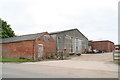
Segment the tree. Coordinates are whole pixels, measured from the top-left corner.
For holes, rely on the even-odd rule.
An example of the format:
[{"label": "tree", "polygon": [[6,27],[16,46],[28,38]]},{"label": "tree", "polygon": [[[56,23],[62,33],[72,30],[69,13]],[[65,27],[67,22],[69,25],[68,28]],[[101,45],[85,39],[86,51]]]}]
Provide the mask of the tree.
[{"label": "tree", "polygon": [[11,28],[10,25],[7,24],[7,22],[1,19],[0,20],[0,37],[3,38],[15,37],[15,33],[14,32]]}]

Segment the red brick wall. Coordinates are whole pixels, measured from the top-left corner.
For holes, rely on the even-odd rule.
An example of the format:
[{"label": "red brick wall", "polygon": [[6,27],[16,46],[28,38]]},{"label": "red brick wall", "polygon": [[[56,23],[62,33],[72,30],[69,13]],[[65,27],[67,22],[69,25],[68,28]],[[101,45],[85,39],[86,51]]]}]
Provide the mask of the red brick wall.
[{"label": "red brick wall", "polygon": [[44,40],[44,35],[37,39],[32,41],[25,41],[13,43],[8,43],[0,44],[1,46],[2,44],[2,56],[6,58],[15,58],[19,59],[20,58],[33,59],[33,56],[36,61],[38,58],[38,44],[43,44],[44,48],[43,58],[45,58],[48,53],[52,52],[56,52],[56,41],[47,33],[45,34],[50,36],[50,40],[46,42]]},{"label": "red brick wall", "polygon": [[96,41],[94,42],[93,40],[92,45],[92,49],[100,50],[108,52],[111,52],[113,49],[114,43],[113,43],[109,41]]},{"label": "red brick wall", "polygon": [[2,44],[2,57],[7,58],[15,58],[19,59],[20,58],[33,59],[32,55],[33,57],[33,41],[23,41],[23,42],[9,43],[0,44],[1,46]]},{"label": "red brick wall", "polygon": [[50,36],[50,40],[45,42],[44,39],[44,35],[39,38],[37,40],[36,39],[34,44],[35,48],[35,59],[39,58],[37,57],[38,55],[38,44],[43,44],[44,48],[43,46],[44,50],[43,48],[44,53],[43,54],[43,58],[46,58],[47,54],[50,53],[56,52],[56,42],[47,32],[45,35],[49,35]]},{"label": "red brick wall", "polygon": [[109,44],[110,46],[109,47],[109,51],[112,52],[114,48],[114,43],[110,42]]}]

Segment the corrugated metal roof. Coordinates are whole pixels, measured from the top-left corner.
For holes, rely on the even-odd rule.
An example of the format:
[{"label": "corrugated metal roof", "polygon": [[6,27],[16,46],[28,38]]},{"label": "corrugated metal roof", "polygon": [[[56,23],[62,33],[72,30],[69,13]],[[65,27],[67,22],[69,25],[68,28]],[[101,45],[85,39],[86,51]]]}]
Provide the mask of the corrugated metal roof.
[{"label": "corrugated metal roof", "polygon": [[62,31],[55,32],[51,32],[50,35],[57,34],[70,31],[75,30],[76,30],[80,33],[88,40],[88,38],[84,35],[76,28],[75,29],[71,29]]},{"label": "corrugated metal roof", "polygon": [[31,34],[25,35],[14,37],[8,38],[0,39],[0,43],[6,43],[17,42],[30,40],[34,40],[40,37],[41,36],[47,32],[45,32],[41,33]]},{"label": "corrugated metal roof", "polygon": [[52,32],[49,34],[53,35],[51,34],[56,34],[69,31],[75,30],[79,30],[75,28],[76,29],[71,29],[62,31]]}]

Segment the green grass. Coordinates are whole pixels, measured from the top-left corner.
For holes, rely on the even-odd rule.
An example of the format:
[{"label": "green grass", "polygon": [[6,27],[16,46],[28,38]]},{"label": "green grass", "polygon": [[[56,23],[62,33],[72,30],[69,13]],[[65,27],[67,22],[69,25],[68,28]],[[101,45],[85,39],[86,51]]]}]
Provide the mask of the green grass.
[{"label": "green grass", "polygon": [[118,65],[120,65],[120,62],[118,62]]},{"label": "green grass", "polygon": [[24,59],[12,59],[4,58],[0,58],[0,62],[37,62],[37,60]]}]

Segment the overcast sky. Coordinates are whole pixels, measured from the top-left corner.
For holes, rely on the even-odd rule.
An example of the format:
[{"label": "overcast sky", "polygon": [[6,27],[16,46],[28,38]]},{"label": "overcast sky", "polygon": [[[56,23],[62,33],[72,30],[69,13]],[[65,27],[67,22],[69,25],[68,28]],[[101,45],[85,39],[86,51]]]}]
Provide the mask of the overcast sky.
[{"label": "overcast sky", "polygon": [[15,31],[16,35],[20,35],[37,33],[44,32],[53,32],[71,29],[77,28],[90,40],[108,40],[113,41],[116,45],[118,42],[118,1],[120,0],[0,0],[0,18],[1,18],[9,23],[14,31]]}]

